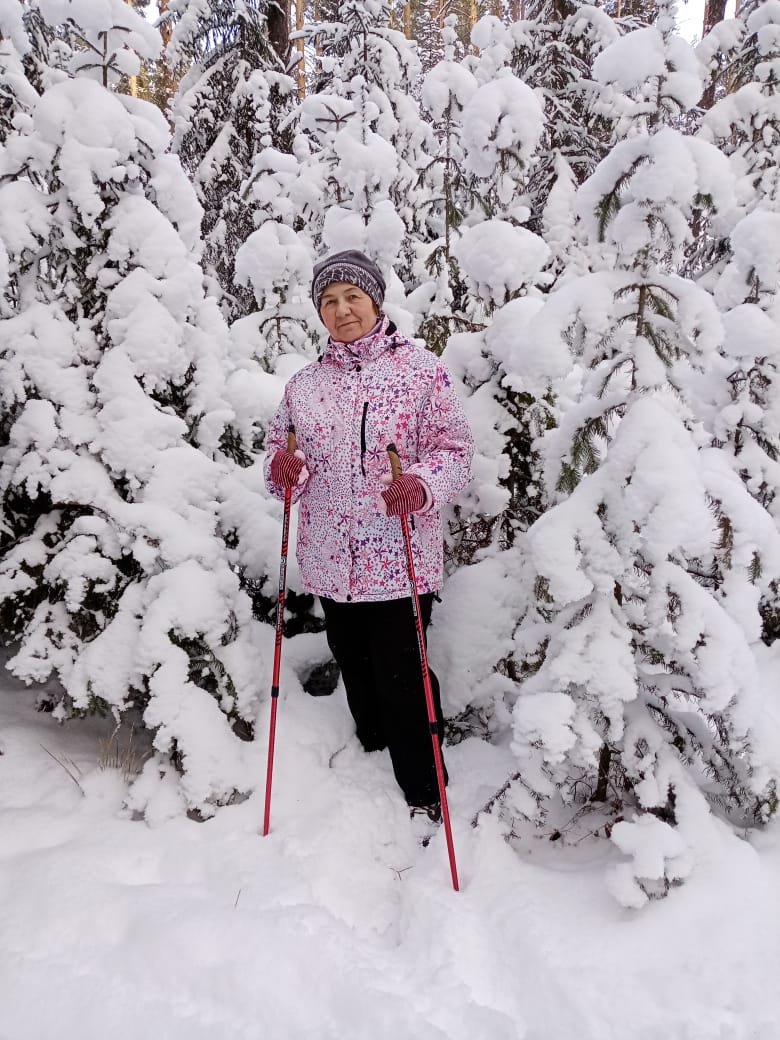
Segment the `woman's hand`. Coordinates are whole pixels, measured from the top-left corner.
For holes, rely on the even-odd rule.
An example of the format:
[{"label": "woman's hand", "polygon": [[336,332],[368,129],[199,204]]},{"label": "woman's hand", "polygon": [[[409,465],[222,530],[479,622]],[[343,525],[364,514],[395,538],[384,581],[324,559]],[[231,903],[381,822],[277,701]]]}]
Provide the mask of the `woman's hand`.
[{"label": "woman's hand", "polygon": [[272,481],[283,489],[291,489],[304,484],[308,478],[309,473],[305,463],[305,456],[299,449],[292,453],[286,450],[279,450],[272,459],[270,473]]},{"label": "woman's hand", "polygon": [[419,478],[412,474],[404,473],[395,479],[381,494],[380,510],[387,515],[392,516],[418,512],[425,507],[429,499],[429,495],[425,483]]}]

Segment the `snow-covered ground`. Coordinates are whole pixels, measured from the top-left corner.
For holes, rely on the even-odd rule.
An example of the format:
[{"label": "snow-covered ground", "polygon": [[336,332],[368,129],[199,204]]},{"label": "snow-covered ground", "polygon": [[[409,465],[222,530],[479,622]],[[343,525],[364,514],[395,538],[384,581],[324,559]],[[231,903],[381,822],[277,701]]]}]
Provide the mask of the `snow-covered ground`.
[{"label": "snow-covered ground", "polygon": [[[512,767],[500,750],[474,739],[449,749],[450,795],[462,891],[452,892],[443,833],[419,848],[384,754],[364,755],[357,749],[342,695],[315,699],[300,693],[281,699],[271,835],[259,836],[263,784],[249,801],[223,809],[206,824],[182,818],[154,827],[122,816],[123,780],[117,768],[99,768],[100,746],[111,726],[96,719],[59,725],[33,708],[34,693],[6,678],[0,697],[0,1036],[4,1040],[148,1040],[380,1040],[776,1040],[780,1035],[780,844],[771,832],[750,845],[715,823],[691,880],[638,913],[618,907],[604,886],[604,866],[620,855],[608,842],[584,842],[562,850],[545,839],[527,839],[517,851],[507,845],[492,817],[471,828],[469,820]],[[257,776],[264,776],[264,741],[257,741]]]}]

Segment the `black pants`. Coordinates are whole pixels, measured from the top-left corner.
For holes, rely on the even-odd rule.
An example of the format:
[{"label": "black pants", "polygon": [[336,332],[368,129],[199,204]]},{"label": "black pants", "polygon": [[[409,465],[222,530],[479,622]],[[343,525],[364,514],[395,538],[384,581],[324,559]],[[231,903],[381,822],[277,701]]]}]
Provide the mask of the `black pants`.
[{"label": "black pants", "polygon": [[[411,598],[374,602],[340,603],[321,596],[325,616],[327,641],[342,673],[349,707],[355,721],[358,738],[368,752],[388,748],[397,781],[409,805],[426,805],[439,800],[430,727],[428,720]],[[435,674],[429,670],[441,744],[443,729],[439,684]],[[423,625],[426,630],[431,616],[433,593],[419,596]]]}]

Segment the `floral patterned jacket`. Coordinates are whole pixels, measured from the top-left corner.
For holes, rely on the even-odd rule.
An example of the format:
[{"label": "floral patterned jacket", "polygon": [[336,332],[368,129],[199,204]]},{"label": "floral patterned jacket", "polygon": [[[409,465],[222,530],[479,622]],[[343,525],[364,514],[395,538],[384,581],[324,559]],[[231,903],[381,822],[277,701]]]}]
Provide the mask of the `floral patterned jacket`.
[{"label": "floral patterned jacket", "polygon": [[439,507],[454,500],[469,479],[474,440],[448,371],[435,355],[405,339],[385,317],[375,331],[349,345],[330,340],[321,358],[291,377],[268,434],[265,481],[270,494],[283,499],[284,491],[270,479],[270,462],[277,450],[286,448],[288,427],[294,426],[298,446],[305,456],[308,479],[293,492],[293,501],[300,501],[297,555],[304,590],[340,601],[373,601],[400,598],[409,594],[407,566],[400,521],[380,512],[381,476],[390,474],[386,446],[395,443],[404,471],[420,476],[429,492],[425,508],[413,516],[410,526],[418,593],[439,590],[443,577],[443,538]]}]

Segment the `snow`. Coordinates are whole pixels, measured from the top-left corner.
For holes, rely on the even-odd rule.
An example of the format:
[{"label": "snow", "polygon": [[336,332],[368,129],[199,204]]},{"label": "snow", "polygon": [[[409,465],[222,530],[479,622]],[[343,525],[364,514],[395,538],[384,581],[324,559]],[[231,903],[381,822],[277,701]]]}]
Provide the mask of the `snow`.
[{"label": "snow", "polygon": [[701,42],[695,48],[697,56],[706,64],[710,63],[717,55],[720,50],[726,53],[737,49],[745,34],[745,24],[741,19],[733,18],[727,18],[715,25]]},{"label": "snow", "polygon": [[543,115],[541,105],[531,88],[514,76],[505,75],[489,83],[481,85],[466,103],[463,112],[463,137],[466,167],[479,177],[487,177],[493,174],[502,155],[509,155],[523,165],[530,160],[543,129]]},{"label": "snow", "polygon": [[18,54],[23,55],[29,51],[30,45],[24,27],[21,6],[14,0],[0,0],[0,36],[11,41]]},{"label": "snow", "polygon": [[159,55],[162,44],[159,32],[145,19],[121,0],[39,0],[38,5],[45,20],[52,26],[71,20],[79,28],[85,46],[75,49],[70,64],[71,70],[77,74],[88,74],[100,82],[106,71],[111,70],[109,81],[115,81],[119,75],[136,75],[140,69],[140,58],[155,58]]},{"label": "snow", "polygon": [[497,725],[509,721],[501,707],[503,695],[512,693],[513,683],[495,669],[495,662],[507,656],[512,648],[512,623],[506,623],[520,608],[520,585],[504,559],[489,556],[472,566],[460,568],[448,581],[442,604],[436,606],[436,629],[447,636],[446,653],[438,639],[434,642],[431,653],[432,664],[446,693],[450,713],[454,715],[473,705],[500,712],[502,716],[494,721]]},{"label": "snow", "polygon": [[333,206],[327,211],[323,226],[323,240],[327,245],[327,252],[336,252],[344,250],[351,243],[351,248],[358,248],[375,257],[378,263],[387,262],[387,258],[397,255],[404,233],[403,224],[388,199],[376,203],[366,221],[359,214],[341,207]]},{"label": "snow", "polygon": [[642,89],[651,90],[655,80],[661,80],[664,94],[675,99],[683,111],[691,108],[700,98],[703,86],[700,66],[692,50],[684,41],[674,37],[667,43],[656,26],[647,26],[625,34],[610,44],[594,61],[594,75],[599,82],[609,84],[626,93]]},{"label": "snow", "polygon": [[775,324],[759,307],[751,303],[741,303],[723,314],[724,331],[724,351],[735,360],[751,357],[767,357],[774,358],[780,351],[780,345],[777,341]]},{"label": "snow", "polygon": [[[312,699],[293,687],[280,700],[271,834],[261,838],[262,784],[251,797],[201,824],[180,816],[151,825],[131,820],[119,810],[126,787],[120,768],[99,767],[100,748],[113,727],[95,720],[59,726],[33,710],[32,695],[10,681],[0,694],[0,914],[4,923],[0,962],[0,1035],[17,1040],[56,1035],[98,1040],[109,1034],[130,1038],[153,1034],[171,1040],[260,1037],[413,1040],[634,1040],[775,1040],[780,1013],[777,986],[780,846],[775,829],[753,846],[714,822],[707,825],[704,862],[682,888],[638,913],[613,901],[604,890],[604,871],[618,869],[621,854],[586,842],[554,858],[549,840],[527,838],[513,849],[492,816],[468,823],[505,768],[505,752],[473,738],[449,750],[451,804],[462,891],[452,892],[442,832],[424,850],[417,846],[385,754],[365,755],[356,747],[342,694]],[[648,830],[670,830],[659,820],[615,827],[617,841],[650,875],[658,868],[640,840]],[[264,775],[262,741],[251,754],[254,778]],[[671,831],[663,855],[679,857],[678,841]],[[718,906],[718,926],[711,927],[712,905]]]},{"label": "snow", "polygon": [[549,256],[549,249],[540,238],[527,230],[502,220],[486,220],[475,226],[466,229],[454,248],[454,254],[458,260],[465,275],[473,284],[478,295],[486,301],[506,302],[510,294],[515,293],[533,281]]},{"label": "snow", "polygon": [[237,255],[236,270],[237,277],[242,283],[257,285],[262,296],[262,287],[271,283],[278,277],[281,283],[304,285],[311,281],[312,263],[308,252],[291,229],[282,224],[268,221],[251,235]]},{"label": "snow", "polygon": [[529,392],[538,397],[542,396],[552,382],[566,375],[570,368],[570,356],[560,340],[556,343],[552,337],[536,335],[534,321],[542,310],[543,302],[539,297],[520,297],[509,302],[495,312],[492,323],[486,334],[486,341],[493,354],[502,364],[507,373],[505,384]]},{"label": "snow", "polygon": [[733,307],[744,302],[754,283],[762,286],[775,287],[780,279],[780,214],[757,209],[743,218],[736,226],[731,236],[732,258],[719,281],[716,291],[716,298],[722,306]]},{"label": "snow", "polygon": [[669,877],[675,880],[683,880],[691,870],[690,858],[680,835],[664,821],[652,816],[644,816],[632,822],[622,821],[615,824],[611,837],[619,849],[633,859],[630,867],[627,863],[616,864],[612,867],[608,881],[610,889],[624,907],[639,909],[647,903],[648,896],[635,879],[639,878],[654,881]]},{"label": "snow", "polygon": [[[136,115],[116,97],[91,80],[77,79],[58,84],[48,90],[35,109],[34,126],[49,149],[61,151],[59,160],[63,184],[78,208],[87,226],[91,226],[104,207],[92,178],[100,182],[130,180],[137,178],[137,167],[133,161],[140,141],[153,152],[164,150],[168,142],[168,134],[164,118],[151,104],[142,103],[142,114]],[[84,110],[90,110],[90,120],[84,119]]]},{"label": "snow", "polygon": [[546,760],[553,763],[564,761],[566,754],[574,747],[576,740],[572,726],[575,714],[575,704],[571,697],[565,694],[551,691],[520,700],[515,709],[516,739],[519,754],[523,753],[524,745],[539,742],[544,743]]},{"label": "snow", "polygon": [[[699,195],[710,195],[718,212],[731,209],[734,203],[733,187],[727,158],[707,142],[683,135],[670,127],[664,127],[650,137],[635,135],[620,141],[578,192],[577,205],[579,215],[591,236],[601,238],[614,245],[616,252],[631,258],[644,249],[673,250],[672,257],[677,260],[691,235],[688,219]],[[619,211],[602,231],[599,205],[610,192],[618,197]]]},{"label": "snow", "polygon": [[451,62],[441,62],[434,67],[424,80],[421,93],[421,100],[426,109],[435,121],[443,118],[448,108],[454,103],[458,108],[462,109],[477,89],[477,81],[471,73],[461,65]]}]

